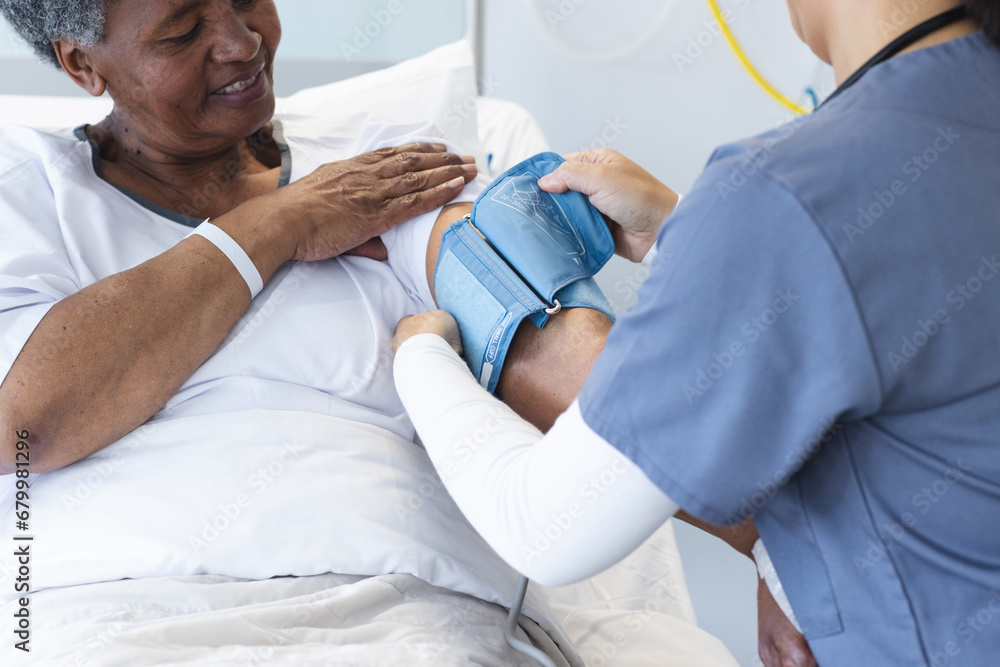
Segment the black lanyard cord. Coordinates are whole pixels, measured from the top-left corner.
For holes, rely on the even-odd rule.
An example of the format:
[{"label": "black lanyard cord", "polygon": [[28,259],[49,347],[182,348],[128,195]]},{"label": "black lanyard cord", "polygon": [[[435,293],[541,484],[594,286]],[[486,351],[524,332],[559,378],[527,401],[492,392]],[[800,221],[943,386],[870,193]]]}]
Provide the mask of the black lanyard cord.
[{"label": "black lanyard cord", "polygon": [[941,29],[968,17],[968,12],[964,5],[949,10],[926,21],[908,31],[885,47],[856,71],[827,98],[823,103],[824,105],[852,86],[873,68],[896,55],[900,52],[927,36]]}]

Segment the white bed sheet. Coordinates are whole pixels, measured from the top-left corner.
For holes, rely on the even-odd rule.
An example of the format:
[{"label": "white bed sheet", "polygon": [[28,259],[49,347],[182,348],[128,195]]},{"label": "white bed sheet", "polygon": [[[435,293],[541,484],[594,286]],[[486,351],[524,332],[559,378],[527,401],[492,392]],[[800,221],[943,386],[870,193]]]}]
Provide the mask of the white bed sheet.
[{"label": "white bed sheet", "polygon": [[[46,665],[71,667],[140,667],[146,665],[177,665],[216,666],[255,665],[384,667],[390,665],[449,667],[531,665],[535,662],[513,652],[504,640],[506,610],[498,605],[430,585],[415,577],[400,574],[371,577],[329,574],[250,581],[215,575],[182,576],[117,581],[42,591],[32,597],[32,653],[20,654],[5,643],[0,652],[3,665]],[[577,641],[588,666],[621,665],[632,667],[736,666],[720,641],[686,622],[651,608],[631,611],[593,606],[568,610],[566,627]],[[561,667],[568,665],[548,636],[533,621],[523,618],[517,633],[521,641],[534,641]],[[8,618],[17,609],[11,604],[0,607],[0,616]]]}]

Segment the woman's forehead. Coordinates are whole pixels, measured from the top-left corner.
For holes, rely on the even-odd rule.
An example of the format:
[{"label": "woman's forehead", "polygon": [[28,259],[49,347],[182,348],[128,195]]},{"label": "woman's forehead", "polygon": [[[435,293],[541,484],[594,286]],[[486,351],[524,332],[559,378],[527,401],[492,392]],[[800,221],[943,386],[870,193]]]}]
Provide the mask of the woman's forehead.
[{"label": "woman's forehead", "polygon": [[140,30],[144,33],[154,33],[171,30],[189,16],[221,2],[228,4],[228,0],[113,0],[107,4],[106,21],[110,29],[116,26],[126,29]]}]

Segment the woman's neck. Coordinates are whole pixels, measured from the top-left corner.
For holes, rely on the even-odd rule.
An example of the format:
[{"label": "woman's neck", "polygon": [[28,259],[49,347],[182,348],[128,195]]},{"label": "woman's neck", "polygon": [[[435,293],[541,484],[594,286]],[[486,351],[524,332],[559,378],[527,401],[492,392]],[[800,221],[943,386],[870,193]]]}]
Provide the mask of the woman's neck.
[{"label": "woman's neck", "polygon": [[[917,2],[858,0],[854,2],[835,1],[828,4],[830,14],[827,19],[826,51],[828,62],[833,66],[838,86],[886,46],[909,30],[938,15],[963,4],[960,0],[929,0]],[[970,20],[962,20],[939,30],[919,40],[900,53],[905,53],[940,44],[976,32],[980,27]]]},{"label": "woman's neck", "polygon": [[280,149],[271,137],[271,125],[245,140],[222,146],[217,150],[196,155],[165,151],[142,141],[141,135],[133,130],[113,113],[98,125],[87,127],[87,135],[98,145],[105,179],[134,192],[170,210],[197,218],[218,217],[250,198],[276,189],[281,163]]}]

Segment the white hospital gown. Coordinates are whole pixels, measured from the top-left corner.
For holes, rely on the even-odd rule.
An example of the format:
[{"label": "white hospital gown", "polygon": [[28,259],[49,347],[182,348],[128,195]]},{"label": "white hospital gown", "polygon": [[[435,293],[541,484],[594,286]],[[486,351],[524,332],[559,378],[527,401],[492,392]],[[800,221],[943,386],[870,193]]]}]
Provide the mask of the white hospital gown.
[{"label": "white hospital gown", "polygon": [[[482,541],[457,510],[427,460],[393,387],[391,338],[400,317],[433,307],[424,269],[426,246],[437,210],[384,235],[389,263],[349,257],[314,263],[288,263],[276,274],[220,348],[149,422],[120,441],[69,467],[35,477],[31,489],[33,552],[31,590],[121,579],[210,573],[252,579],[287,575],[408,573],[438,586],[508,605],[517,577]],[[128,197],[95,173],[91,145],[68,132],[56,135],[11,126],[0,130],[0,375],[4,377],[38,322],[53,304],[87,286],[157,256],[183,239],[192,230]],[[304,177],[321,165],[385,146],[442,139],[432,125],[389,125],[363,115],[334,120],[285,117],[280,121],[291,156],[291,181]],[[10,543],[13,520],[11,477],[0,480],[0,539]],[[9,556],[0,557],[0,602],[10,598],[15,567]],[[543,602],[529,599],[530,614],[558,638]],[[470,201],[482,186],[474,183],[456,201]]]}]

